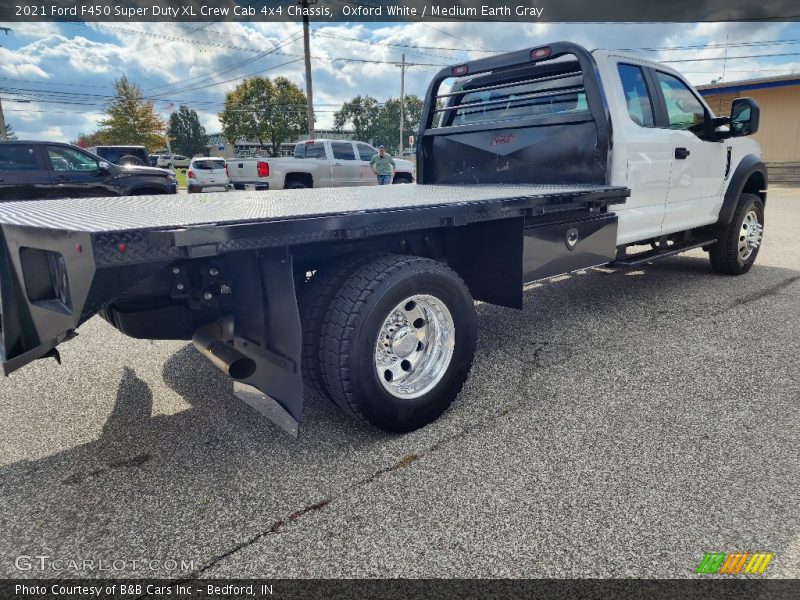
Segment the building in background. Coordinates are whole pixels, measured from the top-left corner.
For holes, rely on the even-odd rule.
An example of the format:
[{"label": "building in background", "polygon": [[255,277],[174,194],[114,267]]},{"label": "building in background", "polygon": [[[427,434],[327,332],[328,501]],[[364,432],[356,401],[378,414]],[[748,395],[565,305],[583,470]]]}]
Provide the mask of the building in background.
[{"label": "building in background", "polygon": [[761,110],[759,130],[753,137],[758,141],[762,149],[764,161],[769,169],[769,182],[800,184],[800,75],[794,75],[701,85],[696,87],[717,116],[729,116],[732,101],[739,97],[752,97],[759,105]]},{"label": "building in background", "polygon": [[[241,158],[264,157],[272,156],[272,144],[262,144],[257,141],[239,139],[232,144],[223,138],[221,133],[207,135],[207,148],[206,155],[225,158]],[[353,140],[353,131],[347,130],[316,130],[316,137],[322,139],[330,139]],[[306,134],[297,140],[281,144],[280,156],[292,156],[296,142],[308,139]]]}]

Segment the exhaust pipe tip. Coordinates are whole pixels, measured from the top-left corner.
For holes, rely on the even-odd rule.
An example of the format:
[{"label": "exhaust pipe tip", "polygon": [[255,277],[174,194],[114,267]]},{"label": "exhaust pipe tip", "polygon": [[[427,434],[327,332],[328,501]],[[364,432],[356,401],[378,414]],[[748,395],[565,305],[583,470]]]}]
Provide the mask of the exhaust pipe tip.
[{"label": "exhaust pipe tip", "polygon": [[236,360],[229,365],[227,371],[232,378],[238,380],[243,380],[252,376],[256,370],[256,363],[252,359],[245,357]]},{"label": "exhaust pipe tip", "polygon": [[195,347],[211,362],[236,380],[244,380],[252,376],[255,372],[257,367],[255,361],[234,348],[228,341],[233,338],[233,319],[229,316],[199,328],[195,333],[192,340]]}]

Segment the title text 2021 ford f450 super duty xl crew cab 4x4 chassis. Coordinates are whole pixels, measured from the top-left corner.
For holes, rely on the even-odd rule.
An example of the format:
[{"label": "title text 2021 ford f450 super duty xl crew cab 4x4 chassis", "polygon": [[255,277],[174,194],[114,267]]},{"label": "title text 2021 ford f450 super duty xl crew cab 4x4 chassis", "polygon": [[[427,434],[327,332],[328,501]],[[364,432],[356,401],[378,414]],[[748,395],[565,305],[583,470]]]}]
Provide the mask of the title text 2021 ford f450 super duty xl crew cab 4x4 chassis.
[{"label": "title text 2021 ford f450 super duty xl crew cab 4x4 chassis", "polygon": [[[98,312],[123,333],[136,338],[191,339],[201,353],[232,376],[236,394],[294,434],[302,414],[304,383],[348,412],[389,431],[408,431],[434,421],[454,400],[470,370],[476,341],[475,300],[521,308],[524,282],[601,264],[630,265],[697,247],[707,250],[715,271],[739,275],[751,268],[761,244],[767,179],[757,145],[745,137],[756,130],[760,111],[751,99],[734,100],[731,118],[716,118],[694,89],[676,71],[640,59],[561,42],[465,63],[438,72],[428,90],[418,134],[418,185],[357,188],[286,190],[267,195],[246,193],[198,198],[167,196],[0,203],[0,289],[2,296],[2,368],[7,374],[38,358],[56,355],[56,346],[72,337],[80,324]],[[633,245],[649,245],[645,252],[632,254]]]}]

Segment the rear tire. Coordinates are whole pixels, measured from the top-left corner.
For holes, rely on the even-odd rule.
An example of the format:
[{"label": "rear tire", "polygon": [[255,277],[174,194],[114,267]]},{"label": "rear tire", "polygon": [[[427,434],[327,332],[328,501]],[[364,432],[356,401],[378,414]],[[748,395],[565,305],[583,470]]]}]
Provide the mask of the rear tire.
[{"label": "rear tire", "polygon": [[298,293],[298,305],[302,329],[302,372],[305,384],[316,393],[329,398],[327,390],[320,373],[321,332],[325,315],[334,296],[351,274],[366,263],[375,258],[375,255],[355,254],[337,258],[335,262],[318,269],[308,282],[303,284]]},{"label": "rear tire", "polygon": [[477,324],[473,300],[465,284],[455,272],[445,265],[425,258],[397,255],[387,255],[367,262],[345,280],[331,302],[323,320],[320,362],[322,378],[329,395],[344,410],[382,429],[393,432],[405,432],[417,429],[437,419],[451,404],[463,386],[472,364],[477,336]]},{"label": "rear tire", "polygon": [[285,185],[284,189],[304,189],[308,187],[304,184],[300,182],[292,182]]},{"label": "rear tire", "polygon": [[245,185],[241,184],[233,184],[233,188],[240,191],[245,190]]},{"label": "rear tire", "polygon": [[720,229],[718,241],[709,248],[709,257],[713,269],[721,274],[740,275],[748,272],[754,263],[763,240],[764,206],[762,199],[756,194],[743,193],[740,196],[737,208],[730,223],[725,227]]}]

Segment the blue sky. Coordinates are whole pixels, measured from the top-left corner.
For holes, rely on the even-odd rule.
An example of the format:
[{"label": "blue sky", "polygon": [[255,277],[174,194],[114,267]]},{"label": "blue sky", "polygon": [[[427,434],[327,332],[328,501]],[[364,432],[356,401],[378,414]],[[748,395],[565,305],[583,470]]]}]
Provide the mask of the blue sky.
[{"label": "blue sky", "polygon": [[[31,23],[1,24],[12,28],[11,35],[0,34],[0,92],[6,119],[23,138],[69,141],[96,129],[115,79],[125,74],[152,97],[158,113],[167,119],[169,103],[186,104],[198,111],[208,133],[219,131],[218,115],[226,93],[248,74],[284,75],[304,88],[301,27],[293,23],[126,23]],[[800,73],[800,23],[615,24],[484,23],[455,23],[312,24],[312,62],[315,105],[319,127],[331,126],[333,111],[345,100],[357,94],[369,94],[382,101],[400,94],[400,69],[395,66],[404,51],[411,66],[406,75],[406,92],[423,95],[431,77],[442,65],[562,39],[578,42],[592,48],[658,49],[635,51],[658,61],[694,61],[669,63],[699,85],[721,77],[725,68],[724,81]],[[380,64],[356,62],[351,59],[384,61]],[[737,58],[752,55],[774,55],[755,58]]]}]

